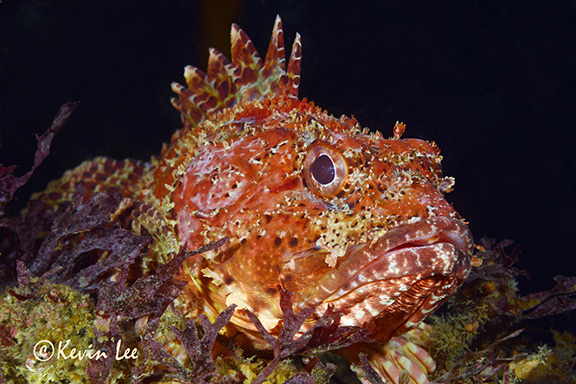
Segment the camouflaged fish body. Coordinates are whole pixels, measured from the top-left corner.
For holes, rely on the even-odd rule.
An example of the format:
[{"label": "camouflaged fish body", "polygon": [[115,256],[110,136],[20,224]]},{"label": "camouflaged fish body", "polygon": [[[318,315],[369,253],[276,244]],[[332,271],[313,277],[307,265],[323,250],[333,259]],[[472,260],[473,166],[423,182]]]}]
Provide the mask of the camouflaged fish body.
[{"label": "camouflaged fish body", "polygon": [[[397,382],[402,369],[407,370],[415,382],[426,382],[426,374],[434,368],[428,355],[417,347],[404,347],[409,339],[400,337],[415,327],[459,288],[468,274],[473,243],[469,229],[445,198],[454,181],[441,175],[441,154],[435,144],[416,139],[401,139],[405,126],[397,123],[392,139],[367,130],[351,117],[335,118],[297,95],[300,78],[301,42],[297,34],[286,66],[281,21],[277,17],[266,59],[262,61],[245,33],[236,26],[232,26],[232,61],[212,49],[206,74],[191,66],[185,69],[186,86],[171,85],[179,97],[172,102],[182,115],[183,128],[175,133],[160,155],[148,162],[118,161],[102,158],[84,164],[49,185],[48,190],[37,196],[54,205],[71,197],[76,182],[82,181],[91,192],[119,186],[132,209],[132,226],[136,232],[144,228],[155,237],[149,260],[142,261],[144,270],[169,259],[183,248],[192,249],[227,236],[230,240],[222,247],[187,260],[179,276],[189,282],[178,303],[188,317],[204,313],[212,318],[233,303],[238,306],[228,329],[247,334],[252,349],[265,346],[245,311],[252,311],[273,335],[281,326],[278,285],[288,289],[297,308],[317,307],[306,328],[331,305],[341,316],[341,324],[368,328],[382,355],[372,354],[372,363],[383,376]],[[399,363],[398,352],[415,364]]]}]

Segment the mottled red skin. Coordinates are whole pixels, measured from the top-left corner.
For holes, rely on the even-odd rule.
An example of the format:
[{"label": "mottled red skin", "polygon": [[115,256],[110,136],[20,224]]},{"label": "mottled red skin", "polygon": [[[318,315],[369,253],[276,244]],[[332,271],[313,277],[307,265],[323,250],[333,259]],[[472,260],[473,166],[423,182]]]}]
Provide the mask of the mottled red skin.
[{"label": "mottled red skin", "polygon": [[[297,36],[287,68],[284,61],[283,32],[277,18],[266,60],[262,63],[248,37],[235,25],[232,30],[232,63],[214,49],[211,53],[207,75],[192,67],[185,68],[188,87],[172,84],[179,97],[173,104],[182,112],[183,128],[175,134],[159,156],[146,163],[128,161],[118,162],[101,158],[85,163],[49,186],[39,197],[55,206],[70,198],[76,182],[83,181],[92,192],[112,186],[120,187],[130,208],[133,231],[147,230],[154,238],[149,258],[142,261],[143,273],[185,249],[193,250],[206,243],[228,237],[229,241],[220,248],[188,259],[179,276],[189,283],[177,303],[182,312],[191,317],[204,313],[213,318],[232,303],[238,305],[229,329],[249,334],[255,349],[264,345],[253,323],[247,318],[246,310],[253,311],[272,334],[279,332],[282,317],[277,287],[282,284],[291,294],[296,308],[315,307],[317,311],[304,328],[309,327],[331,304],[342,317],[342,324],[366,327],[380,344],[413,328],[458,289],[469,273],[473,239],[466,225],[444,197],[454,180],[442,177],[440,152],[436,144],[416,139],[401,139],[405,126],[397,123],[390,139],[362,128],[354,118],[335,118],[306,100],[297,99],[301,53],[300,40]],[[316,160],[323,155],[329,157],[335,177],[325,184],[315,176]]]},{"label": "mottled red skin", "polygon": [[[246,308],[260,315],[271,329],[282,317],[277,286],[281,284],[294,294],[293,300],[299,306],[318,305],[318,315],[331,303],[342,312],[347,324],[372,327],[374,339],[384,341],[413,327],[426,316],[417,312],[422,307],[430,310],[426,303],[432,293],[445,295],[433,305],[438,305],[461,284],[469,270],[470,236],[451,205],[443,198],[439,150],[434,144],[415,139],[384,139],[381,135],[361,132],[356,122],[346,118],[337,119],[304,101],[276,98],[263,103],[244,103],[238,112],[227,111],[210,121],[238,127],[221,142],[208,144],[190,161],[170,196],[173,203],[172,218],[176,220],[180,243],[190,249],[223,237],[231,240],[217,251],[201,260],[190,260],[186,274],[209,277],[197,280],[195,286],[210,312],[217,313],[234,302],[240,307],[232,321],[249,332],[255,329],[242,312]],[[417,230],[425,230],[427,224],[421,220],[430,217],[450,217],[446,227],[456,226],[465,239],[448,272],[439,272],[434,265],[437,250],[422,247],[418,252],[423,261],[421,267],[407,266],[401,276],[373,284],[372,292],[381,291],[398,300],[387,309],[377,303],[377,297],[349,293],[347,298],[323,300],[322,287],[334,290],[347,283],[329,275],[348,276],[364,268],[360,256],[347,250],[392,235],[403,240]],[[322,196],[307,185],[303,162],[309,150],[320,143],[343,154],[349,174],[341,190],[333,196]],[[354,318],[353,314],[369,302],[380,314]],[[407,296],[396,292],[400,286],[410,287]],[[368,246],[365,252],[378,257],[378,251]],[[388,267],[385,261],[373,273],[380,273]],[[311,120],[317,126],[312,131]]]}]

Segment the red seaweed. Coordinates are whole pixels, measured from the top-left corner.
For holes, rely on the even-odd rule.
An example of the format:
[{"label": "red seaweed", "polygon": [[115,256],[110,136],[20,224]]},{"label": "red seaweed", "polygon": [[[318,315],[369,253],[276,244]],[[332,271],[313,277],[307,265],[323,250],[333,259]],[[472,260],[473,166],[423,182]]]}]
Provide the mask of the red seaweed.
[{"label": "red seaweed", "polygon": [[[247,310],[248,316],[268,344],[273,348],[274,358],[255,380],[253,384],[259,384],[264,382],[281,360],[299,354],[313,354],[343,348],[359,341],[369,341],[366,330],[360,327],[340,326],[340,315],[329,306],[325,313],[320,317],[308,331],[295,338],[301,328],[316,309],[312,307],[304,308],[298,314],[294,313],[291,293],[278,285],[280,296],[280,306],[283,313],[282,328],[277,338],[273,337],[265,328],[255,314]],[[304,380],[305,375],[301,375],[302,379],[297,380]]]},{"label": "red seaweed", "polygon": [[170,327],[170,329],[185,348],[187,354],[190,359],[190,366],[185,366],[179,362],[175,357],[163,350],[163,345],[150,337],[144,338],[144,345],[150,348],[151,352],[155,359],[173,370],[175,372],[166,376],[183,381],[184,382],[191,382],[200,384],[204,384],[216,377],[219,383],[226,384],[226,379],[218,376],[212,357],[212,349],[221,329],[228,323],[234,312],[236,306],[232,305],[218,315],[212,324],[205,315],[200,315],[201,326],[203,337],[199,338],[195,321],[187,320],[185,329],[181,330],[175,327]]},{"label": "red seaweed", "polygon": [[62,105],[52,123],[51,127],[46,130],[41,136],[36,135],[37,143],[37,148],[32,169],[22,176],[18,177],[12,174],[18,166],[7,166],[0,165],[0,216],[4,215],[4,208],[8,202],[12,200],[15,192],[27,182],[38,167],[45,159],[48,155],[52,141],[55,135],[67,122],[78,103],[76,102],[69,102]]}]

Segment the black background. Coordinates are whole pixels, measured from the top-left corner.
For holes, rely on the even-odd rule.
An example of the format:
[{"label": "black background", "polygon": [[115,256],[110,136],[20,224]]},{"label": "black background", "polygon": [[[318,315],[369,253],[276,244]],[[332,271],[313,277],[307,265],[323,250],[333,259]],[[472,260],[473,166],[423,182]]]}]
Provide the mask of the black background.
[{"label": "black background", "polygon": [[[67,101],[81,101],[68,124],[57,134],[51,154],[11,206],[12,213],[21,208],[28,195],[80,162],[101,154],[119,159],[130,157],[144,159],[156,153],[179,125],[179,115],[170,105],[172,81],[183,82],[183,66],[190,64],[206,69],[208,47],[212,46],[229,56],[229,27],[235,21],[246,31],[264,56],[276,14],[282,15],[287,45],[299,31],[303,42],[303,61],[300,93],[335,115],[354,115],[364,125],[390,136],[396,120],[407,123],[406,136],[436,141],[444,153],[444,173],[456,177],[456,190],[447,197],[468,221],[476,237],[510,238],[522,246],[519,267],[528,270],[532,279],[520,281],[524,293],[551,288],[554,275],[576,276],[575,238],[576,138],[576,1],[441,1],[419,2],[387,1],[281,1],[159,1],[1,0],[0,5],[0,107],[1,163],[22,165],[22,172],[31,166],[35,147],[34,133],[41,133],[49,126],[59,106]],[[570,323],[570,314],[551,321]]]}]

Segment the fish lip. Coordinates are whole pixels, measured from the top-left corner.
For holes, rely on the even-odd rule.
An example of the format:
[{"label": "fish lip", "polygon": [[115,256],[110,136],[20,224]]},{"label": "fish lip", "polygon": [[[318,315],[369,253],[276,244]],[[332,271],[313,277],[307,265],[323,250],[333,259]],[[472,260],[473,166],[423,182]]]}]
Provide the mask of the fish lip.
[{"label": "fish lip", "polygon": [[[344,257],[344,261],[331,273],[320,280],[318,293],[306,301],[308,305],[324,306],[330,303],[336,304],[356,288],[346,287],[354,284],[359,285],[365,285],[384,280],[401,280],[407,276],[414,276],[419,275],[423,279],[426,275],[447,276],[452,275],[457,282],[458,288],[468,275],[470,268],[470,259],[473,249],[473,239],[470,231],[466,224],[458,218],[439,216],[422,219],[416,222],[401,225],[390,230],[384,235],[353,249]],[[423,265],[410,265],[407,261],[404,265],[392,266],[394,255],[409,255],[416,259],[421,256]],[[433,264],[438,262],[427,258],[439,254],[444,251],[446,260],[438,260],[447,263],[444,268]],[[386,273],[379,273],[387,267]]]},{"label": "fish lip", "polygon": [[456,250],[465,255],[471,255],[473,248],[473,239],[470,231],[466,224],[458,219],[450,217],[440,216],[420,220],[414,223],[406,224],[397,227],[391,230],[385,235],[372,242],[369,246],[374,253],[378,253],[384,256],[388,252],[403,248],[417,247],[442,243],[450,243]]}]

